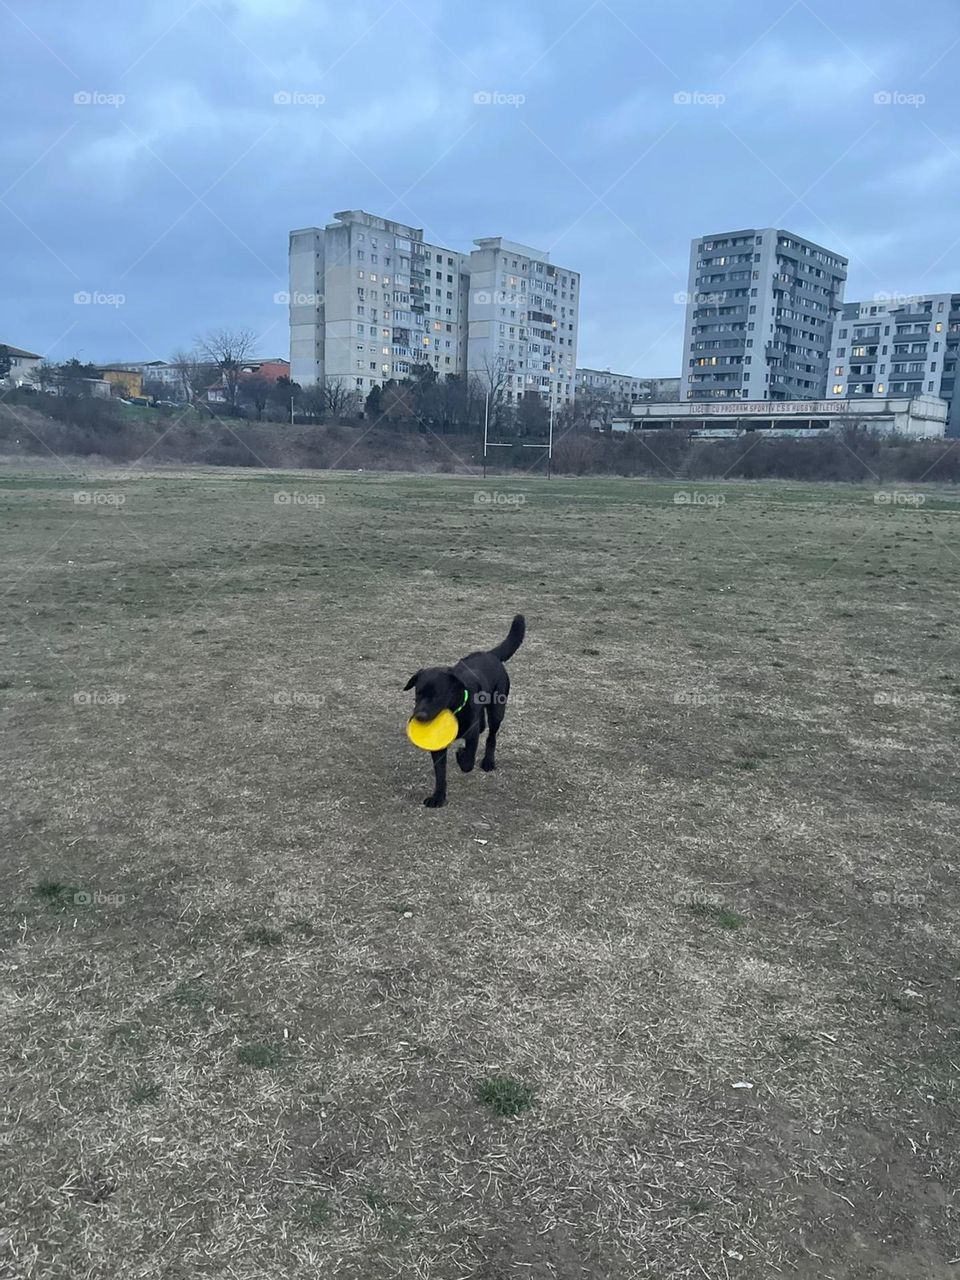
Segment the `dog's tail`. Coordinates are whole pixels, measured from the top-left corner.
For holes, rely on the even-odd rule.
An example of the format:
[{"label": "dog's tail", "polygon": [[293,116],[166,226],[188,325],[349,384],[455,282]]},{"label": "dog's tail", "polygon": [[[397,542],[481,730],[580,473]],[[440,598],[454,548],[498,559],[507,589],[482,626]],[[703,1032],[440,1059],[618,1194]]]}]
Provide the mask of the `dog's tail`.
[{"label": "dog's tail", "polygon": [[523,641],[525,634],[525,618],[519,614],[513,618],[508,634],[505,639],[490,651],[503,662],[507,661],[517,650]]}]

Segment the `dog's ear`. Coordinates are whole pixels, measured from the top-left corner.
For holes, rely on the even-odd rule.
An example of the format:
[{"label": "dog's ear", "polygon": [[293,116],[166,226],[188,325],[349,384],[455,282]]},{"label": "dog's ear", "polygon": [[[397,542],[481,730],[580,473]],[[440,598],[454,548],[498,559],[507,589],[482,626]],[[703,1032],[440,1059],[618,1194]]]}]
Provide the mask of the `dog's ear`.
[{"label": "dog's ear", "polygon": [[407,691],[413,688],[416,684],[421,674],[422,669],[419,669],[415,674],[411,676],[407,683],[403,687],[404,691]]}]

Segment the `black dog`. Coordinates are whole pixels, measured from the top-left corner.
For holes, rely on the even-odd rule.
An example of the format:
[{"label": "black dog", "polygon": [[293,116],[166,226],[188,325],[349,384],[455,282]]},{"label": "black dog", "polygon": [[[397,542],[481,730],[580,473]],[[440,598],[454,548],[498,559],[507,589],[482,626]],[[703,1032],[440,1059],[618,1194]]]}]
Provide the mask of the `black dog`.
[{"label": "black dog", "polygon": [[[488,772],[496,768],[494,756],[497,734],[504,717],[511,682],[504,664],[518,649],[525,636],[525,619],[519,614],[513,618],[507,637],[491,650],[469,654],[453,667],[421,668],[404,686],[404,690],[417,689],[413,718],[425,722],[431,721],[445,708],[455,713],[458,723],[458,737],[464,738],[464,746],[456,752],[457,763],[463,772],[473,770],[480,733],[484,730],[485,715],[488,732],[481,769]],[[435,791],[423,802],[428,807],[438,807],[446,804],[446,773],[447,753],[445,749],[431,752],[435,776]]]}]

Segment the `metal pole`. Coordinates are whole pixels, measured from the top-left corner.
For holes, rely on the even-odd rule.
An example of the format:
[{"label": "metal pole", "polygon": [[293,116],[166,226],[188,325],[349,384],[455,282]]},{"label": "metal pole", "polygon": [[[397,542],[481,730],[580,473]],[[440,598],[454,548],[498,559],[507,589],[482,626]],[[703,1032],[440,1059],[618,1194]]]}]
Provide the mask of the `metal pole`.
[{"label": "metal pole", "polygon": [[551,383],[551,401],[549,423],[548,450],[548,465],[547,469],[548,479],[552,478],[552,452],[554,425],[554,412],[555,406],[554,387]]},{"label": "metal pole", "polygon": [[485,397],[484,426],[483,455],[483,476],[486,480],[488,442],[489,399],[489,390]]}]

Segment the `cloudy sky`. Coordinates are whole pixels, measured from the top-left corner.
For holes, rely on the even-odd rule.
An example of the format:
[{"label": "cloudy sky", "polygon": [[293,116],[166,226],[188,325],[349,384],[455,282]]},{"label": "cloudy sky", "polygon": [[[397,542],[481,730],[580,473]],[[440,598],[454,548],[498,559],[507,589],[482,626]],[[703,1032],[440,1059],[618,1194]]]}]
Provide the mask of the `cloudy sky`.
[{"label": "cloudy sky", "polygon": [[325,224],[338,209],[361,208],[422,227],[429,239],[464,250],[479,236],[500,235],[551,251],[554,261],[582,272],[580,364],[648,375],[678,374],[689,239],[714,230],[771,225],[787,227],[850,257],[847,298],[960,288],[960,130],[955,73],[960,51],[958,0],[928,0],[915,11],[896,0],[739,0],[735,7],[710,0],[272,0],[139,0],[128,7],[87,0],[0,0],[4,119],[0,208],[5,267],[0,292],[0,340],[60,359],[162,359],[209,327],[245,326],[258,332],[261,355],[288,355],[286,309],[274,296],[285,288],[288,230]]}]

